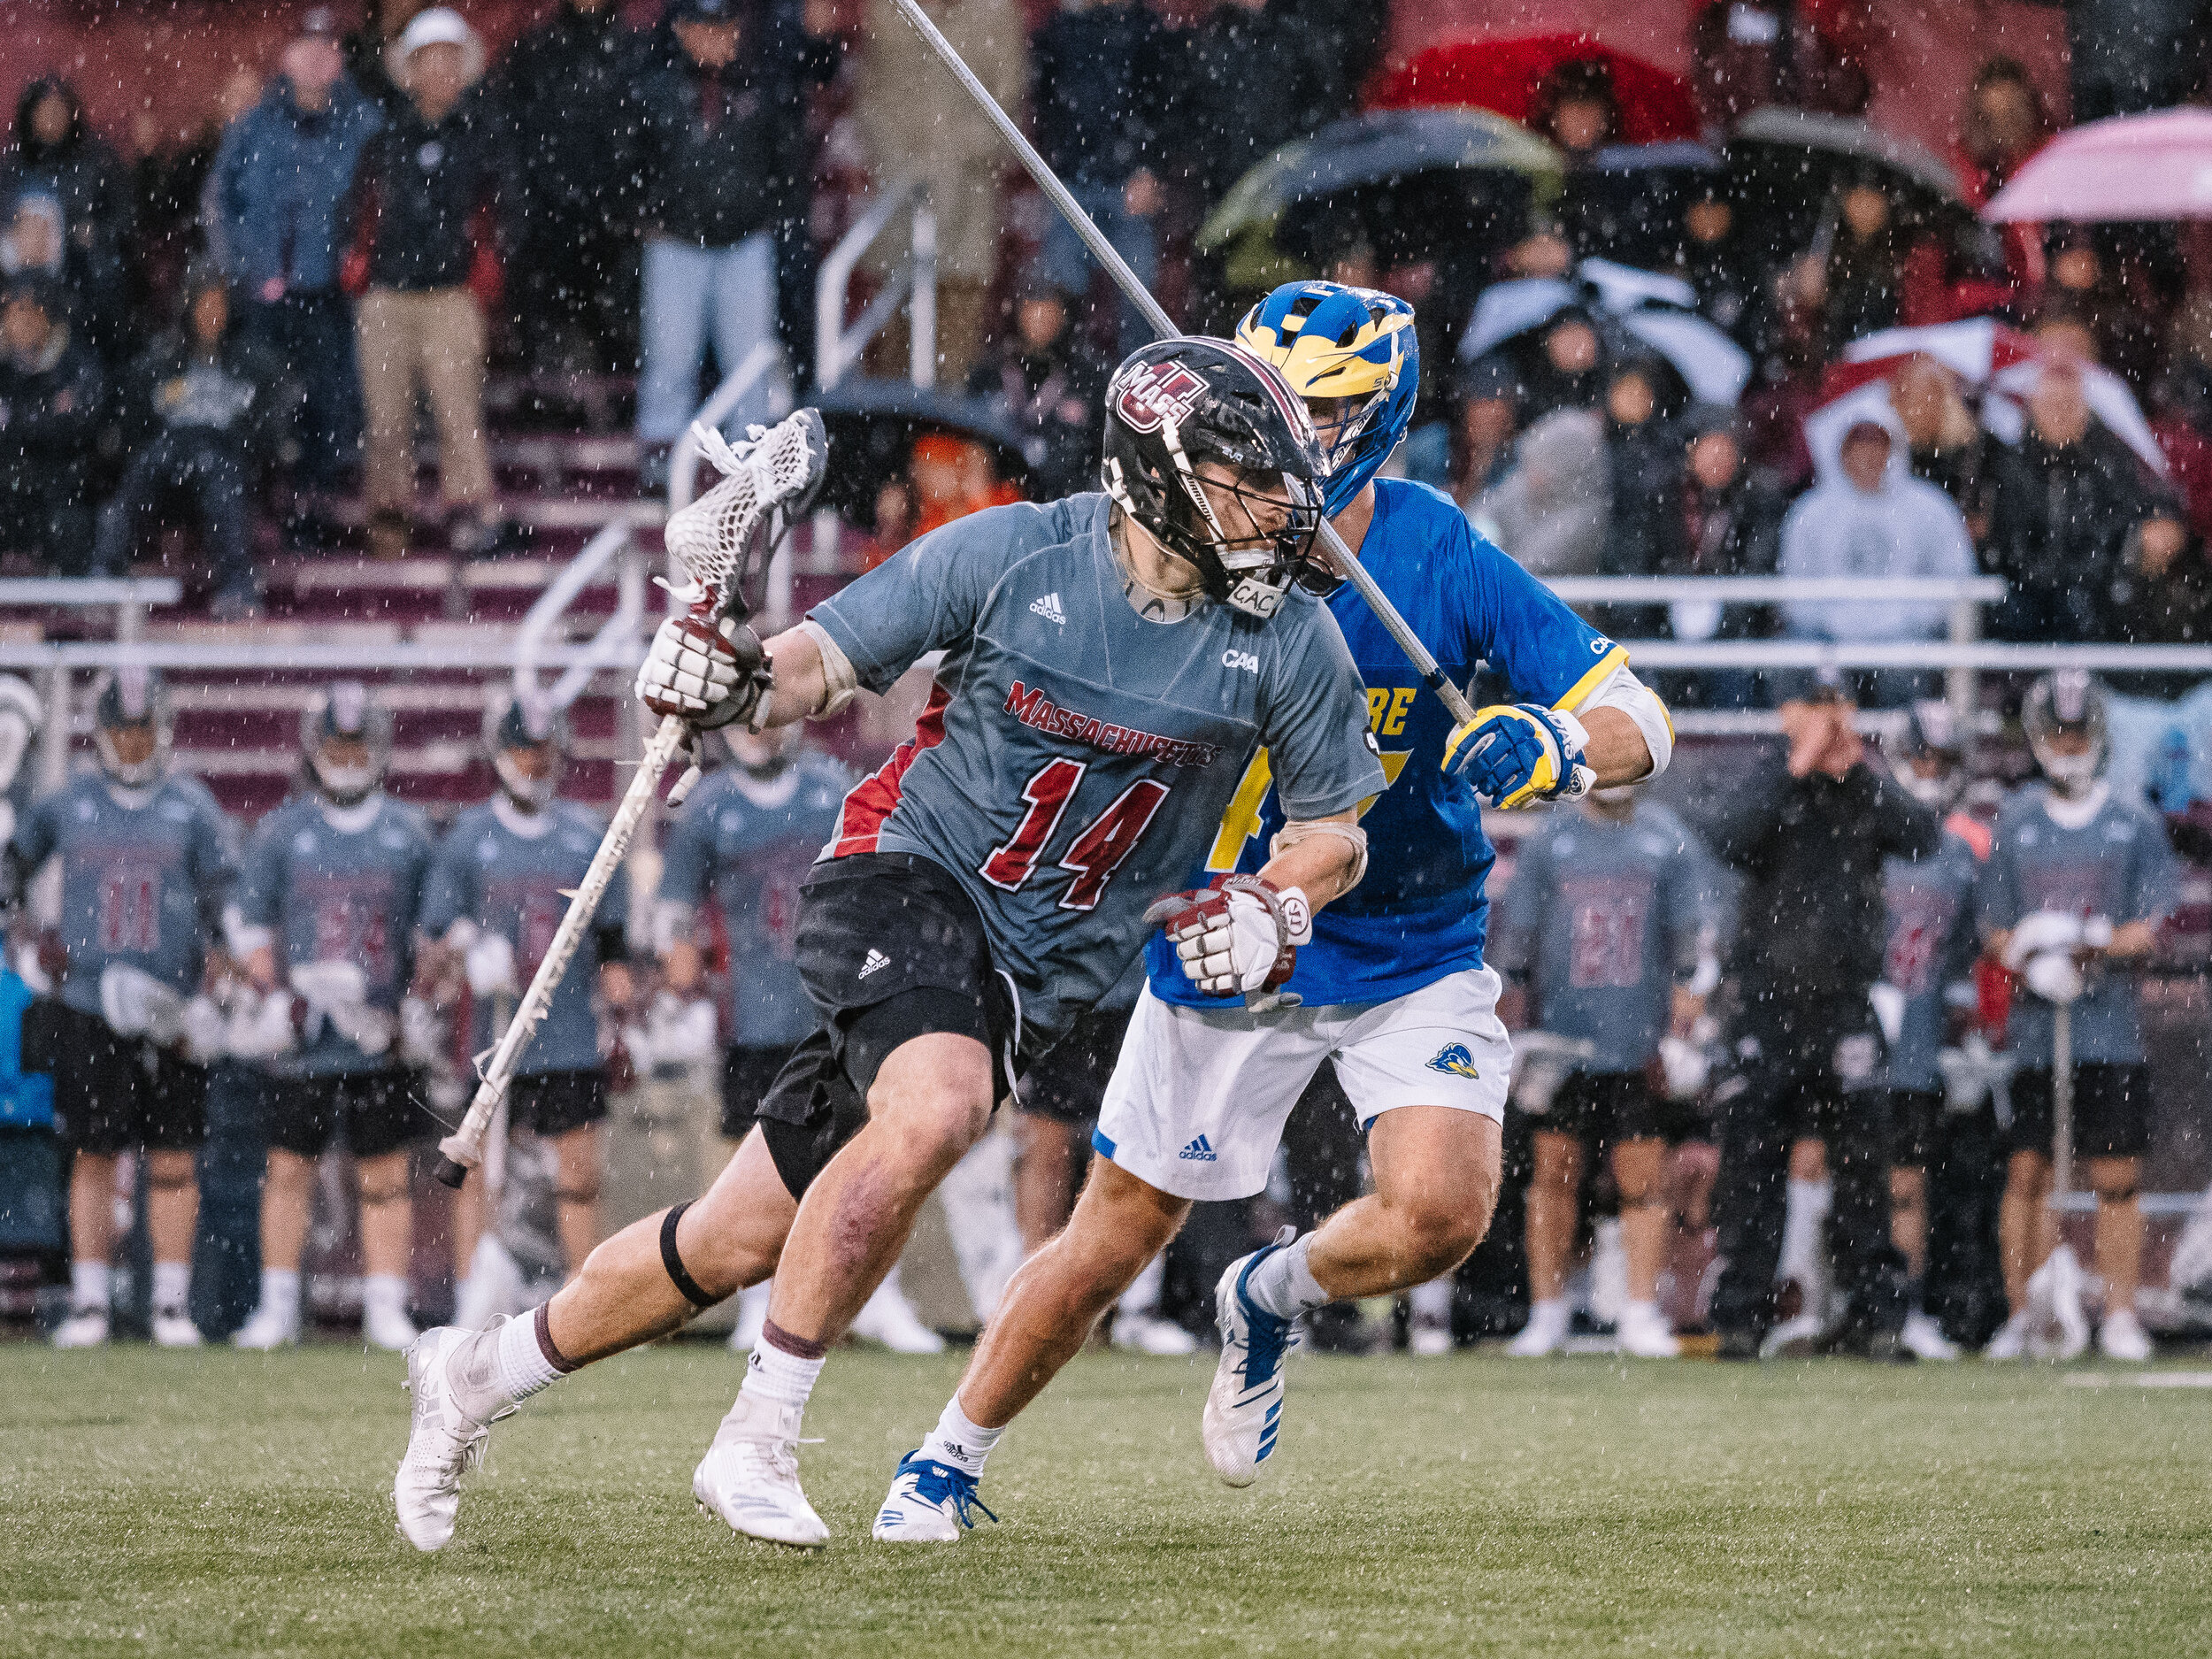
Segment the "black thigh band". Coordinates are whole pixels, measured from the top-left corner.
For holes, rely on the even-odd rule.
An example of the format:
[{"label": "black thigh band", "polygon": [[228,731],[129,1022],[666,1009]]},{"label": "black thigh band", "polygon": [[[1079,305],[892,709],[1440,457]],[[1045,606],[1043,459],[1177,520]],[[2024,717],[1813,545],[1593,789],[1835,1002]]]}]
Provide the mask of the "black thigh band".
[{"label": "black thigh band", "polygon": [[677,1227],[681,1217],[690,1206],[690,1200],[672,1207],[666,1213],[659,1235],[660,1251],[664,1268],[677,1289],[695,1308],[703,1310],[713,1306],[718,1299],[709,1295],[688,1273],[680,1259],[676,1242]]}]

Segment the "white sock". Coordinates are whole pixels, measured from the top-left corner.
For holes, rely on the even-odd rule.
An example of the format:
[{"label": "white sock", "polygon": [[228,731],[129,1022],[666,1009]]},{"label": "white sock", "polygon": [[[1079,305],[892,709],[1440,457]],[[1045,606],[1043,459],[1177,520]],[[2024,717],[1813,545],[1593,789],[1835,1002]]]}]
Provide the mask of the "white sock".
[{"label": "white sock", "polygon": [[740,1394],[780,1407],[803,1409],[825,1363],[825,1357],[806,1358],[773,1346],[765,1332],[751,1350]]},{"label": "white sock", "polygon": [[409,1282],[402,1275],[373,1274],[365,1277],[363,1282],[364,1304],[366,1309],[405,1314]]},{"label": "white sock", "polygon": [[299,1322],[300,1299],[300,1276],[297,1269],[265,1268],[261,1272],[259,1310],[280,1317],[288,1325],[296,1326]]},{"label": "white sock", "polygon": [[490,1333],[497,1388],[513,1401],[518,1402],[535,1394],[565,1374],[547,1358],[538,1340],[534,1313],[509,1318]]},{"label": "white sock", "polygon": [[1640,1301],[1631,1301],[1625,1304],[1624,1312],[1631,1316],[1640,1316],[1655,1321],[1662,1317],[1655,1299]]},{"label": "white sock", "polygon": [[81,1310],[89,1309],[105,1311],[110,1306],[111,1271],[109,1264],[104,1262],[79,1260],[72,1263],[73,1307]]},{"label": "white sock", "polygon": [[1541,1325],[1564,1330],[1571,1320],[1571,1308],[1569,1299],[1563,1296],[1533,1301],[1531,1305],[1529,1325]]},{"label": "white sock", "polygon": [[188,1299],[190,1278],[190,1263],[157,1262],[153,1264],[152,1281],[152,1305],[157,1311],[181,1310]]},{"label": "white sock", "polygon": [[1448,1323],[1452,1310],[1455,1286],[1454,1279],[1448,1275],[1412,1286],[1409,1294],[1411,1310],[1417,1318],[1430,1322]]},{"label": "white sock", "polygon": [[1156,1314],[1164,1290],[1164,1251],[1152,1258],[1118,1300],[1117,1310],[1121,1314],[1150,1317]]},{"label": "white sock", "polygon": [[987,1428],[975,1425],[965,1416],[956,1394],[948,1403],[935,1426],[926,1437],[918,1451],[923,1457],[952,1465],[971,1476],[980,1478],[987,1458],[1005,1431],[1003,1427]]},{"label": "white sock", "polygon": [[[1826,1278],[1822,1270],[1824,1256],[1824,1224],[1830,1208],[1832,1189],[1830,1182],[1790,1180],[1786,1183],[1785,1222],[1778,1273],[1784,1279],[1794,1278],[1806,1286],[1816,1286]],[[1810,1308],[1807,1311],[1817,1314],[1823,1310]]]},{"label": "white sock", "polygon": [[1243,1294],[1253,1306],[1279,1318],[1290,1319],[1325,1305],[1333,1300],[1315,1280],[1308,1260],[1315,1234],[1307,1233],[1286,1248],[1273,1251],[1248,1273]]}]

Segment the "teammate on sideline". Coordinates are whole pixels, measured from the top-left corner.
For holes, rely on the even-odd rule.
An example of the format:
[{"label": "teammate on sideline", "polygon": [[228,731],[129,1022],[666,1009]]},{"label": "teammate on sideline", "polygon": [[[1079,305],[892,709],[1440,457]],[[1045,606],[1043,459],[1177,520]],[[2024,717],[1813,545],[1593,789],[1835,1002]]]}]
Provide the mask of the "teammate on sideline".
[{"label": "teammate on sideline", "polygon": [[407,1315],[407,1268],[412,1238],[407,1149],[432,1126],[399,1058],[399,1002],[412,977],[415,933],[433,842],[422,816],[381,792],[392,748],[392,718],[358,681],[334,683],[302,714],[302,790],[262,821],[249,846],[231,938],[255,987],[303,1008],[297,1048],[278,1058],[263,1094],[270,1103],[268,1172],[262,1196],[262,1286],[257,1308],[231,1340],[240,1348],[268,1349],[298,1341],[301,1330],[299,1257],[309,1223],[315,1164],[342,1125],[358,1180],[364,1266],[363,1336],[380,1348],[404,1349],[418,1335]]},{"label": "teammate on sideline", "polygon": [[1532,1299],[1529,1322],[1507,1351],[1519,1358],[1549,1356],[1567,1341],[1571,1312],[1565,1292],[1585,1161],[1607,1151],[1619,1195],[1629,1295],[1617,1331],[1621,1351],[1640,1358],[1674,1358],[1680,1349],[1655,1297],[1672,1220],[1664,1194],[1667,1141],[1661,1102],[1648,1078],[1671,1025],[1686,1029],[1703,1010],[1694,985],[1701,962],[1711,963],[1714,869],[1681,819],[1625,786],[1595,789],[1576,814],[1559,813],[1523,839],[1499,920],[1493,960],[1533,990],[1542,1029],[1592,1044],[1592,1058],[1565,1077],[1534,1129],[1534,1171],[1527,1192],[1525,1232]]},{"label": "teammate on sideline", "polygon": [[2053,1172],[2055,1005],[2071,1005],[2074,1149],[2096,1194],[2095,1256],[2106,1298],[2096,1344],[2108,1359],[2146,1362],[2153,1349],[2134,1307],[2145,1228],[2136,1191],[2150,1118],[2150,1076],[2139,1031],[2139,993],[2129,968],[2151,954],[2160,923],[2178,902],[2177,878],[2162,826],[2142,808],[2115,797],[2102,775],[2108,751],[2104,692],[2081,670],[2063,670],[2036,681],[2023,703],[2023,725],[2047,783],[2021,790],[2001,812],[1977,902],[1989,951],[2024,978],[2007,1036],[2020,1065],[2010,1081],[2010,1155],[2001,1213],[2001,1243],[2011,1316],[1984,1352],[1990,1360],[2026,1356],[2036,1334],[2032,1294],[2044,1284],[2064,1331],[2057,1357],[2071,1358],[2087,1340],[2078,1308],[2078,1271],[2071,1250],[2059,1248],[2048,1206]]},{"label": "teammate on sideline", "polygon": [[[1288,984],[1304,1005],[1256,1016],[1207,994],[1179,915],[1149,949],[1149,976],[1107,1092],[1094,1143],[1101,1156],[1065,1232],[1023,1267],[939,1424],[900,1465],[872,1532],[879,1540],[954,1540],[965,1527],[987,1455],[1014,1417],[1080,1348],[1095,1319],[1178,1231],[1194,1200],[1243,1198],[1262,1189],[1286,1117],[1319,1065],[1331,1060],[1368,1133],[1375,1189],[1292,1243],[1270,1246],[1230,1264],[1217,1291],[1224,1348],[1202,1423],[1209,1460],[1230,1485],[1249,1485],[1275,1447],[1283,1399],[1283,1359],[1299,1316],[1329,1302],[1414,1286],[1456,1266],[1484,1236],[1496,1196],[1510,1044],[1494,1010],[1500,982],[1481,959],[1487,910],[1481,886],[1494,856],[1481,829],[1478,795],[1506,807],[1652,776],[1672,752],[1664,710],[1626,670],[1624,651],[1594,632],[1470,526],[1440,492],[1373,477],[1405,432],[1418,386],[1412,308],[1386,294],[1312,281],[1278,288],[1240,326],[1239,342],[1276,365],[1313,412],[1329,465],[1326,503],[1340,533],[1456,680],[1486,661],[1533,703],[1485,710],[1456,730],[1356,595],[1342,590],[1329,603],[1368,687],[1369,713],[1386,783],[1364,819],[1374,856],[1364,882],[1320,917]],[[1188,867],[1195,882],[1248,867],[1284,838],[1279,750],[1255,757],[1207,851]]]},{"label": "teammate on sideline", "polygon": [[197,1194],[194,1156],[205,1137],[206,1071],[188,1054],[187,1002],[199,990],[236,870],[228,822],[203,784],[170,769],[171,717],[165,687],[154,670],[125,665],[105,679],[95,699],[97,767],[36,803],[16,826],[5,862],[8,895],[14,902],[50,856],[63,864],[60,941],[66,954],[54,1034],[55,1124],[61,1146],[74,1157],[70,1178],[73,1311],[52,1336],[58,1348],[98,1346],[108,1338],[115,1157],[134,1145],[146,1152],[153,1269],[152,1337],[160,1346],[197,1346],[202,1339],[187,1311]]},{"label": "teammate on sideline", "polygon": [[[491,1048],[567,910],[567,894],[580,881],[597,849],[604,827],[589,810],[556,799],[570,741],[565,717],[530,698],[503,690],[487,703],[482,740],[498,784],[490,802],[459,814],[435,851],[422,900],[420,927],[434,943],[425,954],[459,953],[472,999],[472,1052]],[[552,994],[543,1022],[520,1056],[507,1104],[510,1127],[527,1129],[551,1144],[557,1164],[555,1194],[560,1242],[572,1276],[595,1244],[603,1151],[597,1126],[608,1114],[607,1085],[593,1002],[595,982],[610,1004],[625,1008],[632,998],[626,941],[627,874],[618,869],[568,971]],[[465,1280],[459,1297],[465,1312],[480,1301],[484,1286]],[[473,1264],[475,1236],[461,1237],[462,1262]]]},{"label": "teammate on sideline", "polygon": [[403,1532],[420,1548],[439,1548],[452,1533],[461,1473],[497,1417],[575,1366],[675,1329],[695,1310],[774,1271],[772,1308],[740,1394],[693,1477],[695,1497],[740,1532],[802,1547],[827,1539],[796,1478],[801,1416],[826,1355],[899,1256],[923,1200],[975,1141],[1022,1067],[1041,1056],[1141,949],[1149,905],[1205,853],[1253,751],[1266,744],[1291,818],[1263,875],[1219,897],[1203,941],[1212,980],[1225,995],[1263,994],[1287,972],[1313,910],[1356,883],[1365,856],[1355,807],[1384,787],[1351,657],[1324,606],[1296,587],[1317,521],[1320,458],[1307,413],[1271,366],[1228,342],[1192,337],[1142,348],[1119,367],[1106,394],[1104,493],[984,511],[922,538],[761,648],[749,630],[675,618],[664,625],[638,681],[648,707],[712,726],[776,726],[836,712],[859,687],[881,691],[927,652],[946,652],[915,736],[847,796],[837,835],[803,889],[796,956],[818,1020],[761,1108],[758,1126],[706,1195],[617,1234],[544,1310],[487,1334],[433,1331],[410,1354],[414,1426],[395,1486]]}]

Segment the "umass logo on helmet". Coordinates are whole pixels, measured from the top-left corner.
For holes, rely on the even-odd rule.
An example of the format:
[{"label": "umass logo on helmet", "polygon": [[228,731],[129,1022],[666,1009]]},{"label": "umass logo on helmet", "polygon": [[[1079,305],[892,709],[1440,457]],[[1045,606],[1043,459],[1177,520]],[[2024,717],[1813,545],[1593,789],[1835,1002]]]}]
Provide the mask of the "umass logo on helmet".
[{"label": "umass logo on helmet", "polygon": [[1159,430],[1164,421],[1171,419],[1179,426],[1187,419],[1209,388],[1209,382],[1185,365],[1171,362],[1143,364],[1128,372],[1117,399],[1118,412],[1124,424],[1134,432],[1148,434]]}]

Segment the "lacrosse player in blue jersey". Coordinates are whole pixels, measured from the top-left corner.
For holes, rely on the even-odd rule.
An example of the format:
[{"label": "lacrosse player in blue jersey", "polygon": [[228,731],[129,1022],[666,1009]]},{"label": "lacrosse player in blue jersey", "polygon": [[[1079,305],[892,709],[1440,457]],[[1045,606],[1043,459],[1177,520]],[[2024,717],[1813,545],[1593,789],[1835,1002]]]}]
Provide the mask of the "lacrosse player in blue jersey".
[{"label": "lacrosse player in blue jersey", "polygon": [[[1194,1201],[1240,1198],[1261,1191],[1287,1116],[1319,1064],[1331,1060],[1366,1130],[1376,1189],[1294,1242],[1270,1246],[1230,1265],[1217,1290],[1223,1353],[1202,1420],[1209,1459],[1230,1485],[1248,1485],[1277,1442],[1286,1352],[1298,1316],[1333,1301],[1386,1294],[1450,1271],[1484,1236],[1501,1179],[1501,1129],[1511,1051],[1494,1008],[1501,985],[1482,958],[1486,909],[1482,883],[1494,856],[1479,823],[1479,802],[1509,807],[1654,776],[1672,752],[1665,710],[1625,668],[1625,656],[1485,541],[1442,494],[1374,476],[1405,432],[1418,386],[1412,308],[1386,294],[1310,281],[1279,288],[1244,319],[1238,342],[1275,365],[1309,404],[1329,464],[1325,502],[1340,534],[1456,681],[1486,660],[1528,703],[1486,709],[1462,728],[1421,687],[1402,653],[1355,593],[1340,589],[1329,603],[1363,676],[1386,784],[1364,808],[1366,877],[1314,920],[1286,987],[1302,1004],[1259,1014],[1223,1000],[1202,926],[1214,894],[1189,891],[1171,905],[1094,1134],[1100,1158],[1066,1230],[1019,1272],[939,1424],[902,1467],[873,1528],[879,1540],[954,1540],[965,1527],[986,1455],[1011,1418],[1079,1348],[1095,1319],[1177,1231]],[[1282,810],[1271,751],[1253,757],[1191,884],[1239,879],[1312,834]]]},{"label": "lacrosse player in blue jersey", "polygon": [[1279,855],[1227,891],[1187,903],[1210,985],[1223,995],[1263,995],[1287,976],[1316,910],[1356,883],[1365,856],[1356,807],[1385,787],[1357,674],[1327,607],[1297,585],[1318,522],[1321,459],[1307,411],[1271,365],[1233,342],[1190,337],[1132,353],[1107,388],[1102,493],[979,512],[921,539],[763,646],[747,628],[680,618],[664,625],[638,680],[647,708],[706,726],[776,726],[836,712],[858,687],[881,692],[929,652],[944,653],[915,736],[846,796],[834,837],[802,888],[795,956],[816,1021],[759,1108],[757,1127],[708,1194],[611,1239],[541,1314],[486,1333],[432,1332],[410,1354],[414,1422],[395,1489],[403,1532],[426,1550],[451,1537],[461,1475],[497,1417],[577,1365],[677,1328],[692,1312],[773,1272],[772,1304],[739,1398],[693,1476],[697,1501],[740,1532],[806,1548],[827,1539],[796,1478],[800,1420],[825,1356],[898,1258],[922,1202],[987,1129],[994,1106],[1119,979],[1154,925],[1148,912],[1205,857],[1256,749],[1266,746],[1286,823]]}]

